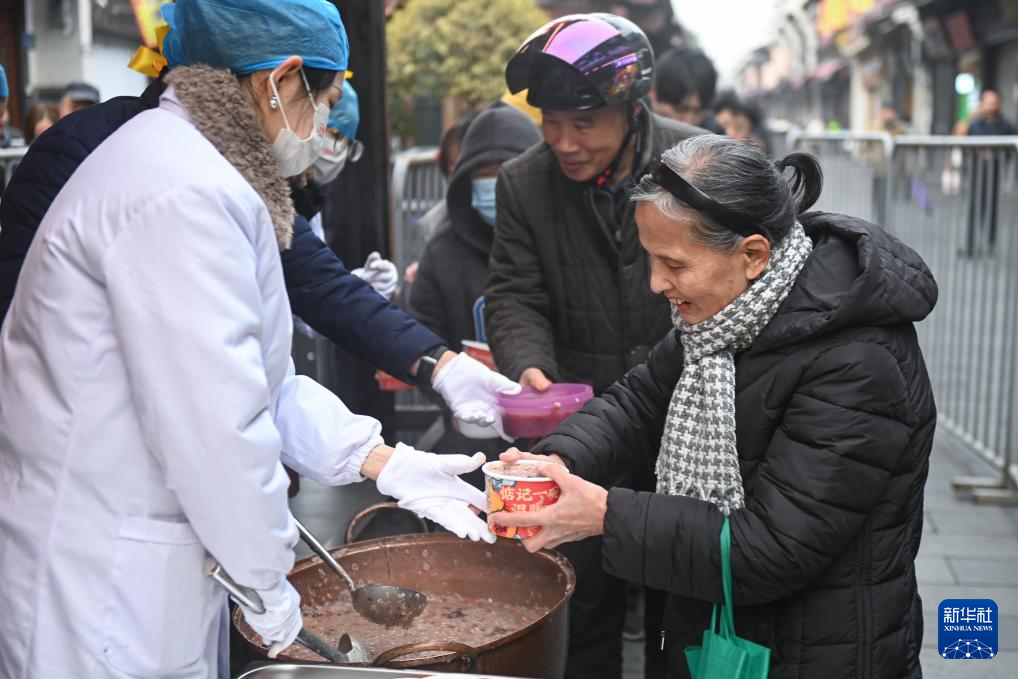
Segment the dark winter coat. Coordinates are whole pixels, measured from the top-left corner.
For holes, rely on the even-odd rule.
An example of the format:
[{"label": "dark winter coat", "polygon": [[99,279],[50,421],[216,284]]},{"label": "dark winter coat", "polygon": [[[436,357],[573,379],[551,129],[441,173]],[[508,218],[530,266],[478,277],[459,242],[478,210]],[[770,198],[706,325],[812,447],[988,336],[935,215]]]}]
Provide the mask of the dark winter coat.
[{"label": "dark winter coat", "polygon": [[[312,231],[306,219],[298,215],[294,219],[292,246],[281,254],[285,281],[293,312],[314,329],[365,361],[397,376],[406,377],[406,371],[424,353],[440,343],[439,338],[379,295],[366,283],[349,272],[342,261]],[[141,97],[120,97],[81,110],[59,121],[36,140],[17,169],[0,202],[0,324],[12,300],[20,269],[39,224],[56,195],[85,158],[109,136],[135,115],[157,105],[163,85],[156,80]]]},{"label": "dark winter coat", "polygon": [[[936,417],[934,399],[913,324],[931,313],[938,287],[918,254],[867,222],[839,215],[813,213],[802,220],[816,247],[786,301],[750,348],[736,356],[736,420],[738,453],[747,506],[732,513],[732,566],[737,634],[772,648],[771,679],[920,678],[918,661],[923,629],[914,563],[923,529],[923,494]],[[721,599],[719,535],[723,517],[712,504],[690,498],[612,488],[608,497],[603,554],[605,569],[616,576],[672,592],[664,620],[671,677],[689,677],[682,649],[697,644],[709,623],[711,602]],[[620,467],[655,463],[669,401],[682,369],[682,348],[675,330],[658,345],[646,363],[633,370],[534,449],[543,453],[558,452],[581,477],[595,481],[612,478]]]},{"label": "dark winter coat", "polygon": [[420,322],[439,334],[450,348],[458,349],[462,340],[485,340],[478,328],[488,270],[488,263],[493,237],[493,229],[472,207],[472,171],[489,163],[503,163],[517,157],[542,140],[540,133],[529,117],[511,107],[502,105],[490,108],[480,114],[470,125],[461,145],[461,154],[446,193],[447,216],[428,243],[421,259],[411,294],[412,313]]},{"label": "dark winter coat", "polygon": [[[503,167],[497,186],[498,213],[485,298],[486,330],[499,367],[509,377],[517,380],[526,368],[539,367],[552,381],[588,383],[600,393],[631,368],[644,361],[649,351],[667,332],[671,324],[666,300],[650,291],[646,255],[640,244],[635,223],[635,207],[629,200],[629,186],[614,198],[620,214],[618,236],[595,207],[595,189],[566,179],[551,149],[542,143]],[[680,141],[705,131],[649,113],[642,117],[645,143],[632,176],[636,181],[650,170],[651,161]]]}]

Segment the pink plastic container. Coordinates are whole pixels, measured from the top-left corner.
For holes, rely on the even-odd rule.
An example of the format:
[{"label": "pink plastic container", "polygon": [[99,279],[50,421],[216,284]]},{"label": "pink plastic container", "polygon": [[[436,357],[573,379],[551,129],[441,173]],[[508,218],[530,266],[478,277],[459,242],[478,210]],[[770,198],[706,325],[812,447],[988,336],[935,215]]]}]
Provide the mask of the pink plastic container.
[{"label": "pink plastic container", "polygon": [[526,386],[519,395],[499,395],[498,404],[502,412],[503,425],[507,434],[517,438],[540,438],[549,434],[564,420],[579,409],[594,396],[591,386],[583,384],[558,383],[553,385],[545,392],[539,392]]}]

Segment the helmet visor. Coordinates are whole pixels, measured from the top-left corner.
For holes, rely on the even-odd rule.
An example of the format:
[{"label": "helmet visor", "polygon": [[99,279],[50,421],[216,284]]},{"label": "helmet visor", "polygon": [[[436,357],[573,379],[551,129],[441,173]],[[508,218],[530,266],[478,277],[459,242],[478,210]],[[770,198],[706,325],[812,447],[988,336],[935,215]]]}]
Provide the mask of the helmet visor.
[{"label": "helmet visor", "polygon": [[[652,57],[648,49],[643,48],[609,22],[579,14],[575,18],[565,17],[530,37],[507,66],[506,77],[511,93],[529,88],[528,102],[538,107],[582,110],[612,104],[641,96],[644,92],[632,92],[636,82],[649,76],[652,66]],[[586,87],[580,88],[576,82],[561,82],[566,87],[558,88],[550,73],[537,74],[549,67],[549,60],[572,70],[585,82]],[[573,99],[561,88],[576,93],[582,89],[582,96]],[[555,69],[561,78],[563,69]],[[550,107],[541,104],[555,101]]]}]

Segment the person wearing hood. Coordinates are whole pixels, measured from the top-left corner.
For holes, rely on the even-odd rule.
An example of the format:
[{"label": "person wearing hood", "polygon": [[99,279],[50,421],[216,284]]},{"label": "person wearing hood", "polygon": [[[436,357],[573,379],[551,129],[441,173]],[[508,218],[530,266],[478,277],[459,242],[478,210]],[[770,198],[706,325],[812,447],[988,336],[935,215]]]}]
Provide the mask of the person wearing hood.
[{"label": "person wearing hood", "polygon": [[[842,214],[802,213],[819,197],[822,178],[816,158],[797,152],[775,163],[757,146],[714,135],[688,139],[664,153],[660,164],[638,186],[635,197],[640,238],[650,257],[650,287],[670,301],[675,326],[646,360],[535,446],[533,454],[507,453],[503,459],[534,458],[559,463],[542,465],[545,474],[559,483],[563,493],[555,505],[535,513],[494,514],[489,518],[501,525],[542,525],[543,531],[523,544],[532,551],[592,535],[604,535],[604,567],[616,576],[670,592],[662,633],[671,679],[690,677],[683,650],[698,645],[711,622],[712,603],[723,601],[719,534],[729,516],[735,633],[770,650],[770,679],[795,677],[917,679],[924,624],[914,568],[923,526],[923,494],[937,413],[915,326],[933,310],[939,291],[921,256],[874,225]],[[649,464],[657,469],[657,492],[601,487],[622,469]]]},{"label": "person wearing hood", "polygon": [[[293,373],[290,310],[279,254],[292,242],[293,207],[287,179],[308,169],[320,151],[328,111],[339,96],[348,56],[345,31],[335,6],[322,0],[179,0],[162,8],[170,27],[162,50],[172,68],[157,106],[131,118],[89,155],[50,207],[30,247],[8,316],[0,330],[0,611],[0,677],[151,677],[197,679],[225,675],[226,594],[207,576],[213,559],[240,585],[256,590],[265,610],[241,609],[274,658],[302,629],[300,597],[286,577],[293,565],[297,528],[287,505],[287,479],[281,462],[322,483],[336,486],[374,478],[380,491],[462,536],[495,541],[471,508],[484,508],[484,495],[456,476],[480,466],[484,456],[441,456],[383,442],[378,421],[353,414],[327,389]],[[437,364],[437,379],[455,375]]]},{"label": "person wearing hood", "polygon": [[[488,274],[488,262],[493,239],[496,210],[495,189],[498,175],[503,163],[516,157],[542,140],[539,130],[528,117],[513,107],[497,103],[479,114],[470,125],[463,139],[459,160],[451,177],[444,201],[448,207],[446,218],[426,245],[410,296],[411,313],[424,325],[438,333],[449,347],[462,351],[462,340],[486,341],[483,324],[484,292]],[[436,449],[453,452],[481,450],[492,457],[505,448],[501,445],[469,439],[454,431],[452,420],[446,415],[446,435],[435,445]]]},{"label": "person wearing hood", "polygon": [[486,341],[483,324],[484,289],[488,274],[488,262],[494,235],[497,178],[503,163],[516,157],[542,140],[539,130],[527,117],[513,107],[496,104],[479,114],[470,125],[463,139],[461,154],[446,191],[447,217],[426,246],[411,295],[412,314],[423,324],[438,333],[450,348],[459,349],[463,340]]}]

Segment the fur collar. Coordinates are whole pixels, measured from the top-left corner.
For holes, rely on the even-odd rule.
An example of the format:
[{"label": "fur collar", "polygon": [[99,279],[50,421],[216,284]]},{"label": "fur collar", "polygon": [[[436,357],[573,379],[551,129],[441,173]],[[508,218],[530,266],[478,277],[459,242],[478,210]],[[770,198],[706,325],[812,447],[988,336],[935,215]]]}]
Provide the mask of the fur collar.
[{"label": "fur collar", "polygon": [[174,68],[166,77],[166,82],[174,87],[174,93],[186,109],[191,121],[202,134],[240,173],[264,201],[273,223],[276,237],[280,250],[288,249],[291,245],[294,210],[288,183],[281,175],[259,121],[235,76],[228,71],[204,66],[188,66]]}]

